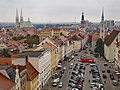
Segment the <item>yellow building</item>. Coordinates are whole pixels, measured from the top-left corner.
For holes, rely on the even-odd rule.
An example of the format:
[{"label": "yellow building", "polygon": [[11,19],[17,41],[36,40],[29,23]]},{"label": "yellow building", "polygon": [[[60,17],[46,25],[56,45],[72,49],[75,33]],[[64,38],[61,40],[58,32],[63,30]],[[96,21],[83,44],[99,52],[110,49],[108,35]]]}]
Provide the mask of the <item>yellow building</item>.
[{"label": "yellow building", "polygon": [[36,33],[39,37],[43,37],[46,38],[44,37],[56,36],[65,35],[63,36],[68,36],[69,31],[65,29],[53,28],[45,28],[41,30],[36,32]]},{"label": "yellow building", "polygon": [[33,67],[31,63],[26,60],[26,64],[27,76],[27,85],[26,83],[27,87],[27,90],[39,90],[39,72]]}]

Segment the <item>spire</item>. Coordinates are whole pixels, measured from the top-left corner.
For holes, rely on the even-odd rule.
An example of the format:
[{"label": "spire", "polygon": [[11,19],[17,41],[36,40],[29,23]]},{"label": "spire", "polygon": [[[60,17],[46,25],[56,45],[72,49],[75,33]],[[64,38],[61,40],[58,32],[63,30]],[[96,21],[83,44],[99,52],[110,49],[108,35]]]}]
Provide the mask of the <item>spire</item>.
[{"label": "spire", "polygon": [[20,27],[19,26],[19,18],[18,13],[18,9],[16,9],[16,19],[15,17],[16,23],[16,28]]},{"label": "spire", "polygon": [[22,13],[22,9],[21,7],[21,11],[20,22],[20,26],[22,29],[23,25],[23,17]]},{"label": "spire", "polygon": [[22,12],[22,7],[21,10],[21,17],[23,17]]},{"label": "spire", "polygon": [[101,21],[104,21],[104,7],[102,10],[102,14]]},{"label": "spire", "polygon": [[18,9],[16,9],[16,17],[18,17]]},{"label": "spire", "polygon": [[84,12],[82,12],[82,16],[81,21],[85,20],[84,19]]}]

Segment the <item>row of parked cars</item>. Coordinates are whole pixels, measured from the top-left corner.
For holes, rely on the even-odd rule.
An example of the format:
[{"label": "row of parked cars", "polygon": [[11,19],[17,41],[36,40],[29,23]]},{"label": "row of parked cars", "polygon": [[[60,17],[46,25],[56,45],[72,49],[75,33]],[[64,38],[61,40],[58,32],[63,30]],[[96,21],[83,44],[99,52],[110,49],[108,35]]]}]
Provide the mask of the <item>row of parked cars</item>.
[{"label": "row of parked cars", "polygon": [[83,64],[79,64],[77,62],[73,68],[73,71],[71,72],[71,76],[69,80],[68,85],[71,89],[72,87],[72,90],[82,90],[84,79],[84,77],[83,77],[85,73],[85,66]]},{"label": "row of parked cars", "polygon": [[[109,76],[112,81],[112,83],[114,86],[118,86],[118,82],[115,78],[113,74],[113,72],[112,74],[110,70],[107,70],[107,73],[109,73]],[[104,75],[103,78],[106,79],[108,77],[104,74],[102,75]],[[106,64],[105,62],[104,66],[108,66],[107,62]],[[106,73],[105,72],[105,70],[102,70],[102,73]]]},{"label": "row of parked cars", "polygon": [[93,78],[93,79],[90,84],[90,87],[94,89],[98,89],[103,88],[103,84],[102,84],[100,76],[97,65],[95,64],[97,63],[94,63],[90,64],[91,69],[90,73],[92,74]]},{"label": "row of parked cars", "polygon": [[54,79],[52,85],[54,87],[59,86],[57,87],[62,88],[63,87],[63,83],[61,82],[60,81],[60,80],[66,69],[66,67],[62,67],[61,63],[62,65],[62,63],[59,62],[57,68],[58,72],[56,73],[55,74],[53,78]]}]

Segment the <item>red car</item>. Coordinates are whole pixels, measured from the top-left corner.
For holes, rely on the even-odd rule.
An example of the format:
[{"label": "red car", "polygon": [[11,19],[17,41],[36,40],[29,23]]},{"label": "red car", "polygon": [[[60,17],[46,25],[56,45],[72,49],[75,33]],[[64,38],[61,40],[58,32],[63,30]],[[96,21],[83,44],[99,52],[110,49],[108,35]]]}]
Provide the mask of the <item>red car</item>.
[{"label": "red car", "polygon": [[81,57],[80,60],[82,62],[90,63],[94,62],[94,59],[90,57]]}]

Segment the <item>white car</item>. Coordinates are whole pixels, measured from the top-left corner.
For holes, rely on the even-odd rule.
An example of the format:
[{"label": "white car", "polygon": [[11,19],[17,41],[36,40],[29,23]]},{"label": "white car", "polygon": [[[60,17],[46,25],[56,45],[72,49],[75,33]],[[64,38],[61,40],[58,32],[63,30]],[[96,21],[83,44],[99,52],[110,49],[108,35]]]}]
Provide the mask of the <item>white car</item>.
[{"label": "white car", "polygon": [[62,68],[62,66],[60,65],[56,66],[59,68]]},{"label": "white car", "polygon": [[74,90],[78,90],[80,89],[74,88],[71,89]]},{"label": "white car", "polygon": [[74,58],[74,55],[72,55],[72,58]]},{"label": "white car", "polygon": [[66,67],[64,67],[63,70],[66,70]]},{"label": "white car", "polygon": [[69,64],[72,66],[73,66],[73,63]]},{"label": "white car", "polygon": [[63,83],[61,81],[58,86],[61,88],[62,86],[63,88]]}]

